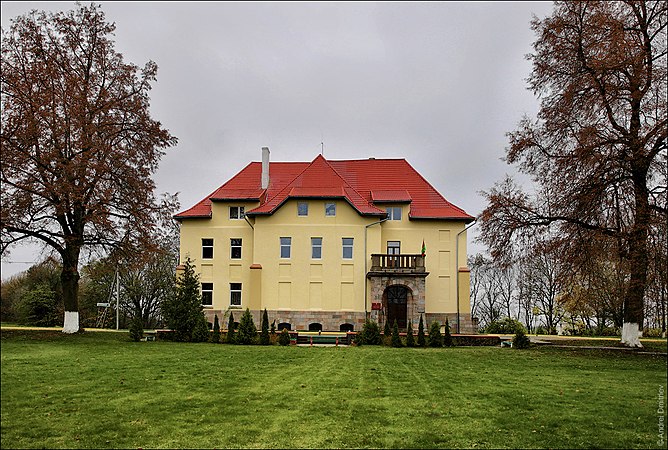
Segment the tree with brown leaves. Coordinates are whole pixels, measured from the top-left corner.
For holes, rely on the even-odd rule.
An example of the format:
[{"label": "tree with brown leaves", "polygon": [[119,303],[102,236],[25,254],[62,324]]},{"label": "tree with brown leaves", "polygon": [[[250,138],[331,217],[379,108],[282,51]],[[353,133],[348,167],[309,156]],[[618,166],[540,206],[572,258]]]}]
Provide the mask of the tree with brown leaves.
[{"label": "tree with brown leaves", "polygon": [[561,235],[575,245],[586,240],[610,239],[618,243],[620,258],[628,262],[629,280],[624,297],[624,320],[621,341],[629,346],[641,346],[639,338],[643,320],[643,303],[648,281],[648,235],[653,226],[666,226],[666,178],[662,169],[667,164],[666,63],[666,1],[578,1],[556,2],[552,15],[542,20],[534,18],[531,25],[537,35],[531,60],[534,66],[529,79],[530,88],[542,99],[537,120],[524,119],[516,131],[509,134],[510,145],[507,151],[507,161],[532,177],[540,189],[534,199],[510,180],[498,184],[486,194],[489,204],[482,214],[482,240],[488,244],[495,255],[501,255],[514,234],[554,224]]},{"label": "tree with brown leaves", "polygon": [[157,74],[157,64],[149,62],[142,68],[123,61],[123,56],[114,49],[113,33],[116,25],[107,22],[99,5],[78,6],[75,10],[53,14],[35,11],[12,20],[11,29],[2,32],[1,92],[2,110],[2,198],[2,252],[15,243],[28,239],[40,241],[55,250],[62,258],[63,268],[61,276],[65,314],[63,332],[70,333],[78,331],[78,269],[81,250],[87,247],[136,248],[145,244],[146,231],[152,229],[158,205],[153,194],[155,184],[151,178],[165,149],[176,144],[176,139],[149,115],[149,92]]}]

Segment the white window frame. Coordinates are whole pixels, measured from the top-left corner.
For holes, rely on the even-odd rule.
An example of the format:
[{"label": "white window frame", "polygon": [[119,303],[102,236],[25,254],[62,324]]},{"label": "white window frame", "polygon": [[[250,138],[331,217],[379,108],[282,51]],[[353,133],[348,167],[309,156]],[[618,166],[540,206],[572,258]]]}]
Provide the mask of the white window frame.
[{"label": "white window frame", "polygon": [[398,221],[402,220],[402,208],[400,207],[388,207],[387,206],[386,211],[388,215],[388,220],[394,221]]},{"label": "white window frame", "polygon": [[[213,305],[213,298],[214,286],[213,282],[202,282],[200,286],[201,288],[201,295],[202,303],[201,301],[202,306],[208,307],[212,307]],[[211,302],[210,304],[204,302],[204,295],[205,293],[210,294]],[[205,285],[211,285],[209,286],[205,289]]]},{"label": "white window frame", "polygon": [[[334,202],[328,202],[324,204],[325,206],[325,216],[328,217],[335,217],[336,215],[336,203]],[[331,206],[332,214],[329,214],[328,212]]]},{"label": "white window frame", "polygon": [[[230,307],[241,307],[242,305],[242,283],[229,283],[230,293]],[[238,304],[233,303],[234,295],[234,294],[238,294],[238,298],[239,302]],[[238,289],[236,288],[238,285]]]},{"label": "white window frame", "polygon": [[[230,259],[236,259],[234,260],[242,259],[242,238],[230,238]],[[234,255],[234,251],[235,247],[239,249],[239,257],[235,257]],[[239,241],[239,245],[234,245],[234,241]]]},{"label": "white window frame", "polygon": [[[279,254],[281,259],[290,259],[291,257],[291,237],[281,237],[279,238],[280,248],[280,252]],[[287,256],[283,256],[283,249],[287,247]],[[284,244],[284,240],[288,240],[285,242]]]},{"label": "white window frame", "polygon": [[[322,248],[323,238],[321,237],[312,237],[311,240],[311,259],[317,260],[321,260],[322,258]],[[315,257],[315,250],[319,248],[319,256]],[[317,243],[317,240],[319,240],[319,243]]]},{"label": "white window frame", "polygon": [[[342,259],[347,259],[345,260],[353,259],[354,253],[354,238],[350,237],[351,238],[342,238]],[[346,249],[350,248],[350,255],[348,258],[346,255]],[[346,240],[350,240],[350,244],[346,244]]]},{"label": "white window frame", "polygon": [[[230,206],[229,209],[229,219],[232,220],[243,220],[245,216],[245,210],[244,206]],[[233,213],[234,210],[234,215]]]},{"label": "white window frame", "polygon": [[[297,205],[297,216],[302,217],[307,217],[308,215],[308,211],[309,207],[308,202],[298,202]],[[300,206],[304,206],[305,208],[305,213],[303,214],[301,214]]]},{"label": "white window frame", "polygon": [[[214,255],[214,239],[212,238],[203,238],[201,239],[202,247],[202,259],[213,259]],[[211,251],[211,255],[210,257],[206,257],[204,251],[205,253],[205,249],[209,249],[210,247]],[[209,241],[212,243],[209,245],[205,245],[205,241]]]}]

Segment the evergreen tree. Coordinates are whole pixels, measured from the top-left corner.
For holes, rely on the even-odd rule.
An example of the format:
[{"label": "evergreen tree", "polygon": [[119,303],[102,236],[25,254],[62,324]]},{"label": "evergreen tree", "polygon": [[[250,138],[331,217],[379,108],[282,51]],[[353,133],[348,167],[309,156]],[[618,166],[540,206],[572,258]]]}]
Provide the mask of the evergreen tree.
[{"label": "evergreen tree", "polygon": [[379,345],[382,343],[379,325],[374,321],[368,318],[363,326],[362,332],[357,335],[356,343],[359,345]]},{"label": "evergreen tree", "polygon": [[403,345],[399,332],[397,320],[395,319],[393,326],[391,338],[391,343],[392,347],[402,347]]},{"label": "evergreen tree", "polygon": [[220,341],[220,329],[219,320],[217,314],[214,317],[213,334],[212,332],[211,341],[214,343],[219,343]]},{"label": "evergreen tree", "polygon": [[446,318],[444,334],[443,341],[443,345],[446,347],[450,347],[454,346],[454,343],[451,334],[450,326],[449,323],[448,318]]},{"label": "evergreen tree", "polygon": [[415,339],[413,333],[412,324],[410,320],[408,323],[407,331],[406,344],[407,347],[415,347],[416,343],[415,344]]},{"label": "evergreen tree", "polygon": [[269,325],[268,314],[266,308],[265,308],[263,313],[261,326],[260,343],[262,345],[270,345],[269,329]]},{"label": "evergreen tree", "polygon": [[388,337],[391,335],[391,331],[389,321],[389,319],[386,319],[385,322],[384,328],[383,335],[386,339]]},{"label": "evergreen tree", "polygon": [[290,335],[287,329],[288,328],[283,328],[280,334],[278,339],[279,345],[284,346],[289,346],[290,344]]},{"label": "evergreen tree", "polygon": [[421,314],[420,316],[417,339],[417,345],[420,347],[425,347],[426,343],[424,329],[423,318]]},{"label": "evergreen tree", "polygon": [[523,329],[521,328],[517,330],[515,335],[513,339],[513,348],[518,349],[525,349],[530,347],[530,339],[526,335]]},{"label": "evergreen tree", "polygon": [[271,335],[275,335],[276,333],[276,321],[275,318],[272,322],[270,332]]},{"label": "evergreen tree", "polygon": [[229,319],[228,323],[227,332],[226,342],[229,344],[234,344],[236,339],[235,340],[234,323],[234,318],[233,313],[234,312],[230,311]]},{"label": "evergreen tree", "polygon": [[440,324],[438,321],[434,321],[431,326],[429,331],[428,344],[431,347],[443,347],[443,341],[442,336],[440,330]]},{"label": "evergreen tree", "polygon": [[141,312],[135,312],[131,321],[129,329],[130,339],[135,342],[139,342],[143,336],[143,325],[142,321]]},{"label": "evergreen tree", "polygon": [[174,340],[179,341],[190,341],[194,330],[198,325],[202,319],[203,313],[203,308],[201,302],[199,275],[195,273],[195,267],[188,256],[183,266],[184,268],[183,273],[176,279],[176,285],[175,294],[165,299],[161,306],[163,316],[168,327],[174,331]]},{"label": "evergreen tree", "polygon": [[192,342],[209,342],[211,338],[207,320],[203,312],[201,312],[198,319],[197,323],[192,333]]},{"label": "evergreen tree", "polygon": [[238,335],[236,340],[238,344],[247,345],[254,344],[257,336],[257,329],[254,323],[252,315],[248,307],[242,316],[239,325]]}]

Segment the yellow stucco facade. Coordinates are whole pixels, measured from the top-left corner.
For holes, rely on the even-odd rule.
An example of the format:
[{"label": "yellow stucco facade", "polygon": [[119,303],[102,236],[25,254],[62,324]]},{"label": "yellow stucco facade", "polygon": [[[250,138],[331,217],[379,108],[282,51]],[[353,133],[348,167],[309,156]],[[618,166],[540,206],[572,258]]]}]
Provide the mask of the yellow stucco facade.
[{"label": "yellow stucco facade", "polygon": [[[181,222],[180,259],[191,257],[200,275],[200,280],[211,292],[211,303],[204,307],[210,319],[217,313],[222,322],[228,311],[251,309],[258,323],[261,312],[266,308],[277,324],[289,324],[292,330],[304,330],[317,323],[324,331],[338,331],[345,326],[359,331],[366,316],[382,322],[387,319],[385,306],[380,310],[372,309],[375,305],[386,305],[384,289],[391,284],[409,285],[412,298],[422,297],[406,315],[416,329],[420,314],[425,314],[425,324],[448,317],[454,331],[457,318],[457,288],[459,284],[459,319],[461,332],[470,331],[469,282],[466,266],[466,220],[409,219],[410,205],[404,202],[383,204],[382,208],[388,207],[401,208],[401,219],[382,221],[381,217],[360,214],[345,198],[290,198],[271,214],[251,216],[239,219],[230,219],[230,208],[244,207],[247,212],[260,205],[258,201],[212,201],[210,217],[190,218]],[[388,254],[388,241],[400,254],[419,255],[425,243],[424,273],[415,274],[408,270],[371,275],[372,254]],[[203,242],[210,244],[213,239],[213,255],[204,259]],[[298,203],[307,203],[308,215],[298,215]],[[335,215],[326,215],[326,204],[335,204]],[[234,254],[231,247],[239,243],[241,239],[241,255]],[[423,280],[423,287],[417,288],[413,280]],[[240,288],[240,305],[238,293],[232,293]],[[240,311],[234,313],[238,321]]]}]

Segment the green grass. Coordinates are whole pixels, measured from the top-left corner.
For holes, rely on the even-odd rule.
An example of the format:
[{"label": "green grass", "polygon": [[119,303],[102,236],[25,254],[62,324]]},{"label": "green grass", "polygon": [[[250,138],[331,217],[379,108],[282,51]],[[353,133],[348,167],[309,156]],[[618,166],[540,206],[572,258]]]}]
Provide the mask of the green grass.
[{"label": "green grass", "polygon": [[430,448],[447,447],[559,448],[586,447],[623,448],[658,447],[657,395],[666,393],[666,357],[612,351],[540,347],[525,351],[494,348],[408,349],[369,347],[353,348],[257,347],[159,342],[133,343],[122,333],[88,332],[68,337],[53,331],[2,330],[1,427],[2,447],[93,448],[224,448],[229,447],[314,448]]}]

